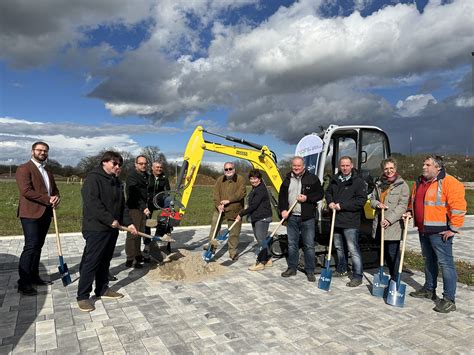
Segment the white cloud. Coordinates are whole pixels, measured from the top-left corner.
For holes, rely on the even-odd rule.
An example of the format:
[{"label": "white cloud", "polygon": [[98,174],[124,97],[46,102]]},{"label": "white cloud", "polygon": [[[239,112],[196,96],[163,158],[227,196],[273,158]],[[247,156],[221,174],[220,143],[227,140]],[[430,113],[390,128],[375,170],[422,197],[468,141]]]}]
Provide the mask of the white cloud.
[{"label": "white cloud", "polygon": [[456,99],[456,106],[461,107],[474,107],[474,98],[473,96],[469,97],[462,97],[462,96]]},{"label": "white cloud", "polygon": [[430,94],[422,94],[418,95],[412,95],[408,97],[403,101],[399,100],[396,105],[398,115],[404,117],[414,117],[419,116],[424,109],[425,109],[428,104],[438,104],[437,100]]},{"label": "white cloud", "polygon": [[46,122],[35,122],[7,117],[0,117],[0,160],[13,159],[14,163],[18,164],[30,157],[32,143],[41,140],[51,145],[50,158],[58,161],[62,164],[76,165],[81,158],[89,155],[93,155],[105,148],[113,148],[129,152],[133,154],[138,154],[142,148],[131,136],[135,134],[167,134],[178,133],[178,129],[166,127],[160,127],[146,124],[142,125],[137,124],[131,125],[97,125],[91,126],[65,122],[58,123]]}]

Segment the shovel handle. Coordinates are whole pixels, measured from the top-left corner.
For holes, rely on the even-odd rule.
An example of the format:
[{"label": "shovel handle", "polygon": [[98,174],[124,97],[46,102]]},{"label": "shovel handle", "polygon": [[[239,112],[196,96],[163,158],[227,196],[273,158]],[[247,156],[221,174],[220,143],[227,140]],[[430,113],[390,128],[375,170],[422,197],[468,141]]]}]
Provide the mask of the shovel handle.
[{"label": "shovel handle", "polygon": [[[138,232],[137,234],[142,237],[144,237],[150,239],[155,239],[155,237],[148,234],[142,233],[143,232]],[[130,228],[123,226],[120,225],[118,228],[119,230],[126,231],[131,233],[133,231]]]},{"label": "shovel handle", "polygon": [[219,213],[216,223],[214,231],[212,237],[210,241],[211,242],[216,238],[218,230],[218,227],[220,223],[222,215],[222,211],[219,211]]},{"label": "shovel handle", "polygon": [[382,224],[384,220],[385,219],[384,214],[385,209],[383,207],[381,210],[380,221],[381,235],[380,233],[381,238],[380,253],[380,267],[382,267],[383,269],[384,263],[384,229]]},{"label": "shovel handle", "polygon": [[330,236],[328,252],[327,260],[328,264],[331,259],[332,248],[334,232],[335,221],[336,213],[336,209],[332,209],[332,214],[330,232]]},{"label": "shovel handle", "polygon": [[403,235],[401,251],[400,262],[399,266],[398,275],[400,276],[402,271],[404,258],[406,243],[408,231],[408,227],[409,219],[412,217],[406,217],[405,220],[404,227],[404,231]]},{"label": "shovel handle", "polygon": [[62,249],[61,245],[59,232],[58,227],[57,219],[56,210],[57,209],[53,208],[53,219],[55,228],[56,240],[57,247],[58,251],[58,256],[61,257],[62,257]]},{"label": "shovel handle", "polygon": [[[282,218],[278,225],[276,226],[275,230],[271,233],[270,238],[274,238],[273,237],[284,222],[287,219],[283,218]],[[289,215],[294,208],[298,202],[297,199],[290,207],[288,210],[288,213]]]}]

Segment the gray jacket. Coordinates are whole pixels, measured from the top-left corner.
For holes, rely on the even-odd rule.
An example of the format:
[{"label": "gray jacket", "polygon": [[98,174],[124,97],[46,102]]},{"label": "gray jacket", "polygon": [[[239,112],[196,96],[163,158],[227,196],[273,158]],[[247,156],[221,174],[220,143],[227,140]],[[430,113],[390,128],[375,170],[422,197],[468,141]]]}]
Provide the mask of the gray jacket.
[{"label": "gray jacket", "polygon": [[[385,214],[384,218],[388,220],[391,224],[385,231],[384,236],[384,240],[401,240],[403,233],[404,225],[402,216],[407,210],[409,198],[409,188],[406,182],[399,176],[396,181],[392,185],[388,193],[385,198],[384,204],[389,208],[385,210]],[[377,226],[379,225],[380,211],[376,206],[380,201],[382,181],[377,181],[376,185],[370,197],[371,204],[372,208],[376,209],[376,214],[373,222],[372,231],[372,238],[376,237]]]}]

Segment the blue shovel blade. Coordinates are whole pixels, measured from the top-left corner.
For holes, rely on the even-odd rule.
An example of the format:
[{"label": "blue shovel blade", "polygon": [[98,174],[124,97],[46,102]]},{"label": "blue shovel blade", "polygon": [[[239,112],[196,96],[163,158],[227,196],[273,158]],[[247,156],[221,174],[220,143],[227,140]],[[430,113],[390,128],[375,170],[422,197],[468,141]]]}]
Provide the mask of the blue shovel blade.
[{"label": "blue shovel blade", "polygon": [[208,262],[212,261],[212,260],[214,257],[214,255],[211,250],[207,250],[202,253],[202,257],[204,261]]},{"label": "blue shovel blade", "polygon": [[327,261],[325,269],[321,270],[320,278],[319,279],[318,284],[318,288],[327,291],[329,291],[331,283],[332,277],[332,270],[330,267],[329,263]]},{"label": "blue shovel blade", "polygon": [[387,304],[397,307],[403,307],[404,305],[405,296],[406,290],[406,285],[400,283],[397,288],[397,282],[391,280],[390,283],[386,301]]},{"label": "blue shovel blade", "polygon": [[60,257],[60,265],[58,266],[58,270],[60,274],[61,279],[64,287],[72,283],[71,277],[66,263],[63,262],[62,257]]},{"label": "blue shovel blade", "polygon": [[223,242],[227,240],[229,235],[229,234],[228,230],[226,233],[219,235],[214,239],[218,240],[219,242]]},{"label": "blue shovel blade", "polygon": [[385,294],[387,288],[389,284],[389,278],[388,276],[383,274],[383,270],[382,272],[377,273],[374,275],[372,287],[372,295],[376,297],[380,297],[383,298]]}]

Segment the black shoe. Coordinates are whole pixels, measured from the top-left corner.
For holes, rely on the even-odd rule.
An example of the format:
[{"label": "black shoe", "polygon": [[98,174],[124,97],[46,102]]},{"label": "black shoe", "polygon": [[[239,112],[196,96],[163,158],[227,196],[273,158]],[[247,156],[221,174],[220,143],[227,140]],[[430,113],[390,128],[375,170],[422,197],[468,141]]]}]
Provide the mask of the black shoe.
[{"label": "black shoe", "polygon": [[151,263],[151,258],[149,257],[144,257],[143,259],[143,263]]},{"label": "black shoe", "polygon": [[109,272],[108,275],[108,280],[111,281],[116,281],[119,279],[113,275]]},{"label": "black shoe", "polygon": [[433,309],[435,311],[441,313],[448,313],[456,310],[456,306],[454,302],[446,298],[444,298],[440,300]]},{"label": "black shoe", "polygon": [[436,302],[438,299],[437,295],[435,290],[429,290],[423,287],[421,289],[409,293],[410,296],[416,298],[425,298],[430,299]]},{"label": "black shoe", "polygon": [[128,268],[131,268],[133,265],[133,260],[126,260],[125,266]]},{"label": "black shoe", "polygon": [[349,275],[348,272],[349,271],[338,272],[340,271],[336,271],[331,275],[334,277],[344,277]]},{"label": "black shoe", "polygon": [[315,277],[314,273],[307,273],[306,276],[307,276],[307,280],[310,282],[314,282],[316,281],[316,277]]},{"label": "black shoe", "polygon": [[350,279],[352,280],[345,285],[348,287],[356,287],[361,285],[362,284],[362,280],[361,279],[357,279],[353,278],[354,279]]},{"label": "black shoe", "polygon": [[20,287],[19,285],[18,289],[18,293],[22,294],[20,295],[31,296],[35,296],[38,294],[37,290],[32,287]]},{"label": "black shoe", "polygon": [[139,255],[140,256],[136,256],[135,259],[136,263],[143,263],[144,261],[144,260],[143,256]]},{"label": "black shoe", "polygon": [[280,274],[282,275],[280,276],[284,277],[288,277],[295,276],[296,274],[296,270],[290,269],[288,269]]},{"label": "black shoe", "polygon": [[38,279],[34,279],[32,282],[33,285],[44,286],[51,285],[54,283],[51,281],[47,281],[40,278],[36,278]]},{"label": "black shoe", "polygon": [[143,268],[143,264],[136,262],[135,263],[133,266],[135,269],[139,269]]}]

